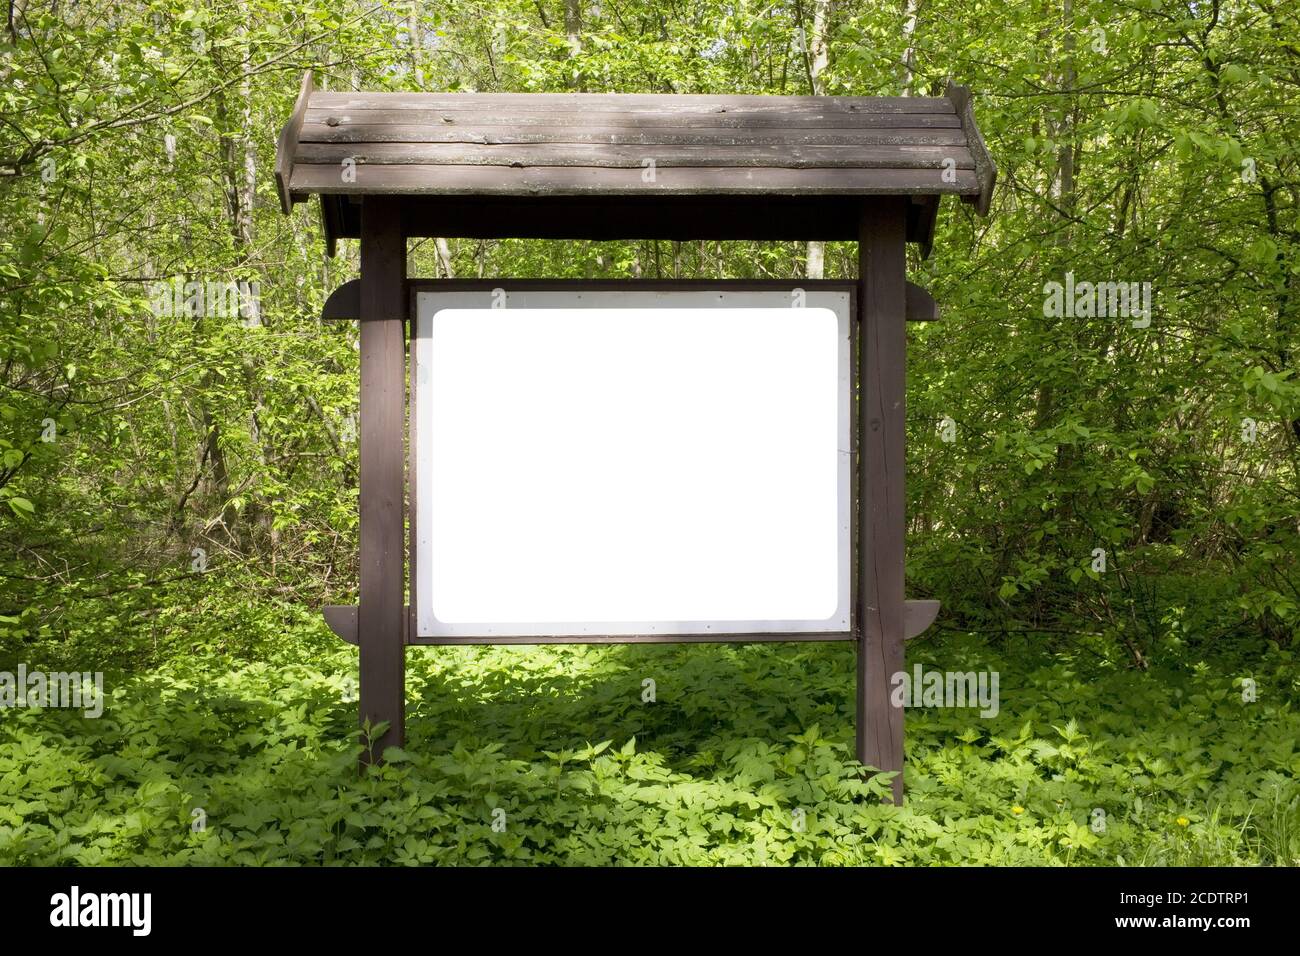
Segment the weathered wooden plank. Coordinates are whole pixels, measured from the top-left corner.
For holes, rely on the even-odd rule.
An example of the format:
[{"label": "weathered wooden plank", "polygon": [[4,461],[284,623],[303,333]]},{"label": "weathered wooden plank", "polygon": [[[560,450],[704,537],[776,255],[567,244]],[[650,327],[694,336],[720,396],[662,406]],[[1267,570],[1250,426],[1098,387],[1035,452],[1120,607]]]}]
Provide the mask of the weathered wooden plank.
[{"label": "weathered wooden plank", "polygon": [[966,133],[958,127],[917,127],[845,128],[822,130],[805,128],[796,130],[777,126],[748,128],[696,127],[684,130],[677,126],[645,129],[629,126],[602,126],[557,128],[451,124],[423,125],[368,124],[347,121],[332,126],[324,123],[306,122],[299,135],[300,143],[371,143],[400,142],[508,144],[579,143],[622,145],[708,145],[727,146],[756,145],[786,146],[790,145],[825,146],[891,145],[896,144],[966,146]]},{"label": "weathered wooden plank", "polygon": [[810,292],[840,292],[855,296],[859,284],[855,279],[766,278],[736,279],[692,278],[673,279],[615,278],[580,279],[568,278],[509,278],[505,277],[440,279],[411,277],[407,284],[412,296],[425,292],[487,292],[499,287],[511,292],[599,291],[603,292],[690,291],[749,291],[788,292],[797,288]]},{"label": "weathered wooden plank", "polygon": [[362,203],[360,255],[360,426],[359,445],[360,565],[358,631],[360,650],[360,720],[389,723],[386,732],[374,743],[373,754],[377,759],[385,746],[400,746],[404,739],[404,610],[405,564],[404,510],[405,364],[404,334],[407,315],[405,237],[401,227],[400,201],[389,197],[367,197]]},{"label": "weathered wooden plank", "polygon": [[974,159],[965,147],[901,145],[879,146],[811,146],[721,145],[623,146],[592,144],[499,145],[422,143],[326,144],[300,142],[296,161],[300,164],[339,164],[351,158],[356,164],[387,165],[467,165],[533,167],[604,167],[641,169],[650,161],[658,168],[685,167],[848,168],[940,168],[950,161],[954,168],[975,169]]},{"label": "weathered wooden plank", "polygon": [[[432,204],[477,197],[486,209],[494,198],[541,199],[655,197],[657,202],[694,197],[785,199],[896,194],[914,198],[907,224],[909,240],[922,242],[922,256],[928,255],[941,195],[953,193],[987,211],[997,172],[975,124],[968,91],[952,85],[944,97],[776,97],[761,95],[372,93],[312,93],[295,143],[282,142],[277,159],[282,204],[304,201],[313,191],[329,197],[401,193],[424,201],[424,211],[451,212],[457,235],[492,239],[509,234],[507,225],[486,223],[458,205]],[[601,175],[590,170],[622,167],[557,166],[574,172],[534,174],[527,169],[508,173],[487,168],[487,178],[460,168],[484,165],[480,154],[460,154],[467,162],[443,167],[432,177],[419,172],[378,172],[363,167],[406,163],[361,163],[356,182],[346,184],[326,170],[297,172],[292,153],[305,143],[363,145],[416,143],[497,146],[530,144],[659,148],[663,146],[739,147],[908,146],[958,148],[956,182],[911,179],[905,170],[882,165],[869,182],[829,174],[817,181],[788,175],[792,170],[820,175],[807,154],[788,163],[787,174],[768,180],[744,173],[764,166],[676,166],[672,159],[657,161],[657,178]],[[739,205],[730,210],[746,217],[745,225],[693,224],[682,219],[683,210],[635,210],[641,238],[853,238],[857,227],[846,228],[832,209],[827,225],[816,225],[803,209],[791,209],[796,221],[764,229]],[[534,216],[527,220],[521,238],[631,238],[631,225],[601,223],[602,216],[586,215],[573,222],[568,216],[549,229]],[[356,208],[336,198],[321,198],[329,252],[338,238],[358,235]],[[365,154],[363,159],[384,157],[383,151]],[[424,228],[408,216],[407,228]],[[570,162],[564,153],[552,162]]]},{"label": "weathered wooden plank", "polygon": [[681,114],[726,112],[736,110],[785,114],[800,111],[855,113],[951,113],[954,105],[944,97],[880,97],[683,94],[548,93],[389,93],[319,91],[313,95],[310,105],[314,108],[345,110],[436,110],[545,112],[572,111]]},{"label": "weathered wooden plank", "polygon": [[339,166],[297,164],[290,182],[292,191],[349,194],[458,195],[716,195],[733,194],[842,195],[977,194],[980,186],[973,170],[955,169],[952,183],[944,180],[940,169],[809,169],[656,167],[651,178],[650,170],[601,167],[537,167],[529,168],[466,166],[391,166],[355,165],[353,181],[345,181]]},{"label": "weathered wooden plank", "polygon": [[[649,240],[856,241],[859,228],[858,203],[844,201],[844,192],[815,195],[742,193],[729,195],[644,193],[634,195],[568,194],[518,195],[408,195],[402,203],[405,232],[409,238],[438,236],[477,239],[529,238],[567,240]],[[321,207],[328,222],[336,223],[329,239],[359,237],[359,206],[353,195],[321,195]],[[907,241],[922,243],[922,251],[933,229],[933,216],[918,213],[936,208],[940,196],[919,194],[910,199]]]},{"label": "weathered wooden plank", "polygon": [[[353,279],[342,284],[330,293],[322,309],[322,321],[346,321],[359,319],[360,313],[360,280]],[[925,289],[909,281],[905,290],[906,320],[910,322],[936,321],[939,317],[938,305]],[[596,280],[584,280],[584,287],[618,290],[657,287],[645,284],[629,285],[624,280],[612,280],[604,286]],[[565,280],[545,281],[540,279],[531,287],[541,289],[557,289],[572,288]],[[792,287],[795,283],[783,280],[770,280],[766,284],[750,285],[745,287],[782,289]],[[494,279],[481,285],[445,285],[444,288],[490,288],[504,280]],[[687,280],[674,280],[669,284],[660,287],[679,289],[693,287]],[[710,289],[718,287],[720,281],[700,280],[694,287]],[[448,280],[430,280],[410,279],[407,287],[413,289],[422,283]],[[801,285],[808,286],[812,280],[805,280]],[[516,282],[512,288],[526,287]]]},{"label": "weathered wooden plank", "polygon": [[981,187],[978,197],[974,200],[978,213],[983,216],[988,216],[997,175],[996,165],[988,152],[986,145],[975,121],[971,94],[968,88],[955,84],[949,80],[946,94],[953,104],[968,139],[969,146],[976,163],[976,168]]},{"label": "weathered wooden plank", "polygon": [[299,95],[290,118],[280,132],[277,142],[277,149],[274,176],[283,212],[287,214],[291,211],[294,200],[289,189],[289,181],[294,163],[300,133],[306,117],[307,104],[313,91],[312,73],[306,70],[302,78]]},{"label": "weathered wooden plank", "polygon": [[503,126],[516,129],[620,126],[633,129],[672,128],[771,129],[775,127],[790,129],[819,128],[838,129],[939,128],[961,129],[961,121],[955,113],[842,113],[823,111],[807,111],[788,114],[751,111],[731,111],[720,113],[669,114],[663,113],[617,114],[605,112],[513,112],[480,110],[462,111],[416,109],[402,110],[330,110],[308,107],[305,123],[333,126],[346,124],[451,127]]},{"label": "weathered wooden plank", "polygon": [[759,165],[786,169],[790,163],[820,163],[826,168],[940,168],[950,159],[957,168],[976,169],[971,152],[963,145],[903,144],[876,145],[686,144],[625,145],[602,143],[497,144],[380,142],[376,143],[310,143],[299,143],[297,159],[298,164],[337,164],[346,159],[380,165],[610,166],[639,169],[648,165],[698,167],[737,167]]},{"label": "weathered wooden plank", "polygon": [[903,708],[892,705],[891,679],[904,668],[904,390],[906,286],[905,273],[905,198],[889,198],[864,204],[859,240],[861,334],[859,482],[859,642],[857,666],[857,759],[882,771],[899,771],[892,784],[895,802],[901,803],[903,794]]}]

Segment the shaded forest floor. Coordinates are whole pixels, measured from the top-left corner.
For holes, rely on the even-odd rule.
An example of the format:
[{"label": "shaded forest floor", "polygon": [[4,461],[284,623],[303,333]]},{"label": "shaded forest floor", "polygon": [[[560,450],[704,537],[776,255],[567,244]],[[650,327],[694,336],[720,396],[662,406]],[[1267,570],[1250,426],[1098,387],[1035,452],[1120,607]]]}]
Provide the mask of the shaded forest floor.
[{"label": "shaded forest floor", "polygon": [[[1293,654],[1276,648],[1245,671],[1224,657],[1136,671],[1052,650],[1041,636],[1002,640],[995,651],[973,636],[949,633],[909,644],[909,664],[1000,673],[1000,711],[988,719],[974,709],[910,709],[907,716],[908,800],[902,809],[878,803],[883,781],[860,782],[851,761],[853,649],[836,645],[514,648],[412,648],[408,654],[407,744],[382,770],[359,776],[355,693],[356,651],[330,636],[317,614],[299,606],[255,600],[223,616],[174,606],[147,668],[106,660],[104,715],[96,720],[65,709],[0,709],[0,864],[189,864],[892,864],[1169,865],[1295,864],[1300,861],[1300,716],[1294,710],[1300,676]],[[61,658],[59,643],[0,648],[0,669],[86,667],[83,654]],[[1259,699],[1242,701],[1241,677],[1255,679]]]}]

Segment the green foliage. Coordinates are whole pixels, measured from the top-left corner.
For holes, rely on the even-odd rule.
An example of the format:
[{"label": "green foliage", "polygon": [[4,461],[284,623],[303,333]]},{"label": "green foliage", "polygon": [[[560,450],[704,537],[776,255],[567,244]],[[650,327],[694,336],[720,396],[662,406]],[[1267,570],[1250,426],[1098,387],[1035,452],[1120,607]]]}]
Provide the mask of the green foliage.
[{"label": "green foliage", "polygon": [[[98,720],[63,710],[11,710],[0,720],[0,864],[433,864],[942,865],[1285,864],[1300,863],[1300,720],[1293,707],[1299,674],[1292,655],[1276,650],[1254,668],[1260,699],[1246,704],[1224,665],[1145,673],[1043,655],[1025,643],[1002,659],[970,638],[922,649],[914,660],[1002,671],[1002,709],[991,721],[957,710],[910,710],[908,717],[908,802],[902,809],[882,802],[884,776],[863,781],[850,757],[852,649],[843,646],[426,648],[408,654],[408,744],[385,751],[386,764],[359,774],[357,760],[367,742],[355,727],[355,652],[338,644],[317,622],[287,629],[265,660],[239,662],[205,645],[146,676],[107,675],[108,706]],[[230,625],[282,624],[283,610],[272,605],[230,617]],[[642,702],[644,678],[656,681],[656,701]],[[193,832],[194,810],[204,813],[205,829]]]},{"label": "green foliage", "polygon": [[[0,711],[0,858],[24,862],[194,861],[429,862],[1289,862],[1297,858],[1292,658],[1300,617],[1300,285],[1298,12],[1283,2],[924,3],[909,34],[906,4],[834,3],[819,35],[816,3],[580,3],[574,32],[560,2],[412,3],[127,0],[71,5],[28,0],[0,35],[0,664],[108,670],[115,698],[100,722],[58,712]],[[948,75],[968,85],[1000,179],[990,220],[945,200],[931,257],[908,271],[939,300],[943,321],[909,330],[909,591],[943,600],[938,667],[970,657],[1002,669],[1005,706],[994,721],[924,711],[909,718],[910,804],[881,808],[847,761],[849,665],[844,648],[412,651],[410,740],[382,772],[355,777],[354,705],[339,698],[354,661],[323,636],[314,607],[356,600],[356,331],[320,323],[323,298],[357,271],[354,243],[327,260],[314,207],[281,215],[272,174],[275,140],[307,68],[324,89],[809,93],[820,39],[828,49],[815,88],[824,94],[938,95]],[[801,277],[808,250],[794,243],[472,241],[412,242],[411,275],[613,277]],[[1078,280],[1152,282],[1152,321],[1048,315],[1044,285]],[[256,316],[151,309],[158,282],[256,282]],[[827,277],[855,275],[852,245],[826,246]],[[647,709],[633,692],[644,675],[660,679],[661,702]],[[1251,674],[1265,691],[1244,710],[1232,681]],[[203,836],[189,833],[189,810],[203,805],[213,824]],[[1088,825],[1097,807],[1112,821],[1102,836]]]}]

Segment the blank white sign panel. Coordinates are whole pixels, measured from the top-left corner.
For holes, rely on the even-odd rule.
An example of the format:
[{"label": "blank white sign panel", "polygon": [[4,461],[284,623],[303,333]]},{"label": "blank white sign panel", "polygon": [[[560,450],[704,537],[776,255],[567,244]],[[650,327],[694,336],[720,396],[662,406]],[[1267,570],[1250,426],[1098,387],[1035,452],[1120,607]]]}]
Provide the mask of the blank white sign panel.
[{"label": "blank white sign panel", "polygon": [[419,293],[412,393],[415,502],[414,602],[417,636],[463,637],[846,631],[850,625],[849,293],[837,291],[498,291]]}]

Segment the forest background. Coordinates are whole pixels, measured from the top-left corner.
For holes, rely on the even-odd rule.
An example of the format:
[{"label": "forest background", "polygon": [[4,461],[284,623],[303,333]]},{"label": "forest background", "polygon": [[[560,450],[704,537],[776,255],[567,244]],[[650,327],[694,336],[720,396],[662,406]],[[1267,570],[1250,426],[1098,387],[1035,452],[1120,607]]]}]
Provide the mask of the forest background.
[{"label": "forest background", "polygon": [[[50,709],[0,710],[0,862],[1295,863],[1300,856],[1296,636],[1300,620],[1300,152],[1300,9],[1279,0],[1015,0],[730,0],[483,0],[479,2],[8,2],[0,59],[0,666],[104,672],[110,703],[101,719]],[[355,653],[327,632],[318,607],[356,601],[356,328],[319,320],[323,298],[358,271],[355,242],[326,257],[315,203],[280,214],[272,174],[275,143],[307,69],[321,89],[939,95],[949,77],[968,86],[1000,180],[989,220],[954,200],[943,203],[932,258],[910,257],[908,274],[938,299],[943,321],[908,328],[908,595],[943,601],[938,627],[909,647],[909,663],[1001,672],[1002,712],[910,711],[906,808],[878,806],[851,761],[851,648],[829,646],[414,649],[408,653],[408,743],[380,772],[356,774]],[[852,278],[852,244],[478,241],[413,241],[411,276]],[[1048,314],[1044,287],[1073,280],[1152,283],[1151,322]],[[255,306],[214,315],[157,307],[159,282],[245,282]]]}]

